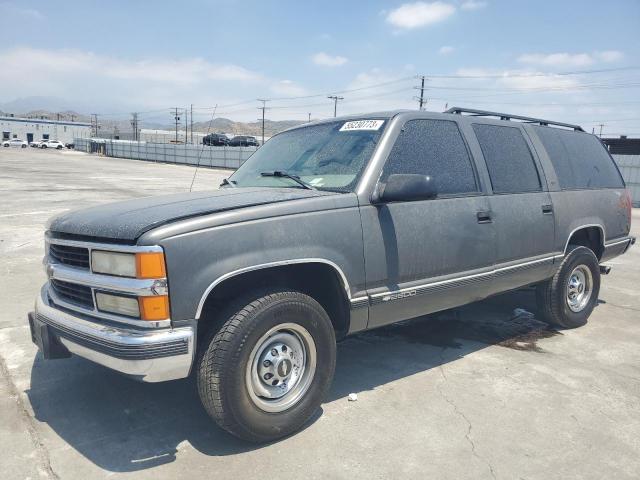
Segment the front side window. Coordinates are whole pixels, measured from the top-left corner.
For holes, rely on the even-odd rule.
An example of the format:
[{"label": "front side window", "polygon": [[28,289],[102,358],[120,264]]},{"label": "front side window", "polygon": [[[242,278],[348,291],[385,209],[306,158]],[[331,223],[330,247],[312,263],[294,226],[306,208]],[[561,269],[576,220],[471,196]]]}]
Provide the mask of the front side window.
[{"label": "front side window", "polygon": [[452,121],[442,120],[419,119],[406,122],[391,151],[380,180],[385,183],[391,174],[417,174],[431,176],[436,186],[439,195],[457,195],[477,192],[478,188],[475,174],[471,159],[465,143],[456,123]]},{"label": "front side window", "polygon": [[351,121],[343,121],[331,122],[294,129],[274,136],[253,154],[229,179],[238,187],[268,186],[273,187],[301,187],[289,178],[278,176],[266,176],[262,173],[280,172],[295,176],[304,182],[316,188],[339,191],[352,191],[371,156],[386,125],[387,120],[364,120],[359,122]]},{"label": "front side window", "polygon": [[485,159],[494,193],[520,193],[541,191],[541,182],[530,150],[520,130],[515,127],[508,127],[484,124],[473,124],[473,129],[480,145]]}]

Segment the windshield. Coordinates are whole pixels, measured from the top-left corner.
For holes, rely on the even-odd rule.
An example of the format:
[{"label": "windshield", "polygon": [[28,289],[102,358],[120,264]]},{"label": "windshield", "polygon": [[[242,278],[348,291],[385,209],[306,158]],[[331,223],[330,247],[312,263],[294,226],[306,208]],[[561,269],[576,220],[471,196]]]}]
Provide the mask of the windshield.
[{"label": "windshield", "polygon": [[341,191],[351,191],[355,186],[364,167],[371,156],[384,129],[385,120],[359,120],[330,122],[296,129],[277,135],[269,140],[250,157],[230,178],[236,187],[262,186],[304,188],[291,179],[284,176],[261,175],[265,173],[281,172],[298,177],[304,182],[316,188]]}]

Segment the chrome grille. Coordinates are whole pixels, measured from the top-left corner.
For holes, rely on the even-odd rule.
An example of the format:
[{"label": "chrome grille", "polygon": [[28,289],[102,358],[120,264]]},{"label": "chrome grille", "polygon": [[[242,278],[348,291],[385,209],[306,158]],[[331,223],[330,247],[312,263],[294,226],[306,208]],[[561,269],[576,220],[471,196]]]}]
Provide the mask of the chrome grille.
[{"label": "chrome grille", "polygon": [[88,248],[51,243],[49,247],[49,255],[53,261],[53,263],[59,263],[82,268],[89,269],[90,260]]},{"label": "chrome grille", "polygon": [[94,302],[91,288],[83,285],[52,279],[50,281],[51,287],[55,294],[63,300],[76,305],[91,309],[94,309]]}]

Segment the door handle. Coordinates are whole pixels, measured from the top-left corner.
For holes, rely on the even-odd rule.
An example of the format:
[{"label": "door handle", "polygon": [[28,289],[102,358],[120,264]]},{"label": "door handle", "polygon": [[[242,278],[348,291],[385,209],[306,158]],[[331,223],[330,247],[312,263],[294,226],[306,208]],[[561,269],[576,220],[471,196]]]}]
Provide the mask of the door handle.
[{"label": "door handle", "polygon": [[553,205],[549,204],[544,204],[546,205],[542,205],[542,213],[548,215],[554,214],[553,213]]},{"label": "door handle", "polygon": [[487,211],[480,211],[478,212],[477,213],[477,222],[482,224],[487,223],[492,223],[492,221],[491,212]]}]

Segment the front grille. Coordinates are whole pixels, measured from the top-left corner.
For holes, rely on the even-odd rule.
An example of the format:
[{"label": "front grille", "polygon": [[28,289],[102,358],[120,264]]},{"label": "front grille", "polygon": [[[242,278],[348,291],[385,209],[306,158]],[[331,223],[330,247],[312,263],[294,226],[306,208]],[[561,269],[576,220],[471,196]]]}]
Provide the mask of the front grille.
[{"label": "front grille", "polygon": [[76,305],[91,309],[95,308],[94,307],[93,297],[91,288],[83,285],[52,279],[49,281],[55,294],[63,300]]},{"label": "front grille", "polygon": [[53,261],[53,263],[59,263],[82,268],[89,269],[89,252],[88,248],[65,245],[51,243],[49,246],[49,255]]}]

